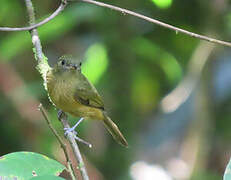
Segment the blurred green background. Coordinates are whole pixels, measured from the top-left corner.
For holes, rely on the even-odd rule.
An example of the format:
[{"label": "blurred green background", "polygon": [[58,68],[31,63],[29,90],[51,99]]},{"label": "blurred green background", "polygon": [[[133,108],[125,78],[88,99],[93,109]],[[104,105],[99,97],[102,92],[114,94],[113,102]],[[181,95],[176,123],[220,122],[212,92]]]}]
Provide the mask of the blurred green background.
[{"label": "blurred green background", "polygon": [[[90,179],[99,180],[168,180],[175,179],[216,180],[221,179],[226,165],[231,154],[231,146],[230,142],[231,134],[231,57],[230,48],[226,48],[220,45],[209,44],[182,34],[154,25],[134,17],[107,9],[84,3],[70,3],[64,12],[48,23],[38,28],[44,52],[48,58],[51,66],[55,64],[60,56],[64,54],[71,54],[83,62],[83,73],[94,83],[104,100],[106,108],[111,117],[118,125],[129,143],[129,148],[124,148],[117,145],[101,124],[94,121],[86,121],[78,127],[79,136],[92,144],[94,148],[90,149],[81,144],[80,147],[86,161]],[[54,125],[58,129],[60,134],[64,133],[56,116],[56,111],[49,101],[40,76],[36,69],[36,62],[33,55],[31,39],[29,32],[0,32],[0,156],[12,152],[25,150],[41,153],[65,163],[62,151],[37,108],[40,102],[45,106]],[[229,41],[231,37],[231,2],[224,0],[115,0],[108,1],[104,2],[126,8],[194,32]],[[24,2],[17,0],[0,0],[0,26],[18,27],[27,25],[28,19]],[[33,0],[38,21],[45,18],[59,6],[59,0]],[[70,121],[73,125],[76,120],[70,116]]]}]

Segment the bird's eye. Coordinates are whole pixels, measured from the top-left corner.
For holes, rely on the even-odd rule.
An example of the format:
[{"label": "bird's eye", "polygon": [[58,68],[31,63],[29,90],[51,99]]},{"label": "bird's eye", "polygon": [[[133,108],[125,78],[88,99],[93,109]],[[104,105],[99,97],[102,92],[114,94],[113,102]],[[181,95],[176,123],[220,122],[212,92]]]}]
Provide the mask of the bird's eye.
[{"label": "bird's eye", "polygon": [[64,60],[62,60],[61,63],[63,65],[65,65],[66,61]]}]

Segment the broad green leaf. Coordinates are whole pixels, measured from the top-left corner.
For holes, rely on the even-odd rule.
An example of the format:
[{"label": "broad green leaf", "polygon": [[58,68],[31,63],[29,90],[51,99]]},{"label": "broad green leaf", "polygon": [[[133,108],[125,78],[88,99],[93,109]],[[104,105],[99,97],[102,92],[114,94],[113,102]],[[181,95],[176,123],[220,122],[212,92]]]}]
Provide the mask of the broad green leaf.
[{"label": "broad green leaf", "polygon": [[65,179],[57,176],[47,175],[43,175],[45,176],[37,176],[30,179],[31,180],[63,180]]},{"label": "broad green leaf", "polygon": [[226,169],[224,175],[223,180],[231,180],[231,159],[226,167]]},{"label": "broad green leaf", "polygon": [[26,180],[31,178],[36,175],[38,176],[49,175],[54,175],[58,176],[65,168],[65,166],[64,166],[58,162],[43,155],[37,153],[31,152],[14,152],[0,157],[0,177],[15,178],[17,178],[17,180]]}]

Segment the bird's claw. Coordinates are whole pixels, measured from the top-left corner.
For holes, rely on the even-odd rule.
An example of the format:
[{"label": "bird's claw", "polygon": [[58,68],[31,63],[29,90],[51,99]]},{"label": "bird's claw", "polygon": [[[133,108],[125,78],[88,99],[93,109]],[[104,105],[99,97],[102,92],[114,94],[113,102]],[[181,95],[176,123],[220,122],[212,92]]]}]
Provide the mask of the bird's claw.
[{"label": "bird's claw", "polygon": [[75,135],[79,134],[76,132],[74,127],[71,128],[64,128],[64,132],[65,130],[64,134],[66,137],[69,133],[73,133]]},{"label": "bird's claw", "polygon": [[92,148],[92,144],[91,144],[84,140],[80,138],[75,135],[74,134],[74,138],[78,141],[86,145],[90,148]]},{"label": "bird's claw", "polygon": [[78,141],[86,145],[90,148],[92,148],[92,145],[84,140],[78,137],[77,136],[77,132],[76,132],[74,127],[70,128],[64,128],[65,132],[64,134],[66,137],[69,133],[73,133],[74,138]]},{"label": "bird's claw", "polygon": [[76,140],[86,145],[90,148],[93,146],[89,143],[78,137],[77,136],[77,131],[76,133],[75,129],[84,119],[85,118],[80,118],[80,119],[73,127],[69,128],[64,128],[64,132],[65,130],[64,134],[66,137],[69,133],[73,133],[72,134]]}]

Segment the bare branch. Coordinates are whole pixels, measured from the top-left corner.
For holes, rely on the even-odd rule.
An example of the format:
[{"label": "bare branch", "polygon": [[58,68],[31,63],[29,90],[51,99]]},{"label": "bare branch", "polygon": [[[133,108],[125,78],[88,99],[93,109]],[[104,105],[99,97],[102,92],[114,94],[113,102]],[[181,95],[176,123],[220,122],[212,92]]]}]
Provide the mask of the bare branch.
[{"label": "bare branch", "polygon": [[59,135],[55,129],[52,125],[50,120],[48,116],[46,111],[42,105],[41,103],[39,106],[39,109],[44,117],[44,118],[46,121],[49,127],[57,139],[60,144],[60,145],[64,152],[67,162],[68,168],[72,178],[72,180],[75,180],[76,179],[74,173],[74,169],[70,158],[67,151],[67,147],[65,143]]},{"label": "bare branch", "polygon": [[196,38],[203,40],[205,40],[213,43],[220,44],[222,45],[231,47],[231,43],[229,42],[219,40],[202,35],[191,32],[174,26],[168,24],[157,20],[132,11],[122,8],[112,5],[101,2],[96,1],[92,0],[77,0],[79,1],[88,3],[107,8],[117,11],[118,11],[124,14],[128,14],[134,16],[152,23],[174,31],[177,33],[179,32],[190,36]]},{"label": "bare branch", "polygon": [[[36,53],[35,51],[35,55],[38,61],[38,63],[42,61],[43,57],[42,48],[40,40],[38,34],[37,29],[33,29],[30,33],[32,38],[32,42],[34,46]],[[35,17],[33,5],[31,1],[32,0],[25,0],[26,5],[29,17],[29,24],[32,25],[35,23]]]},{"label": "bare branch", "polygon": [[24,31],[31,30],[38,27],[43,25],[44,24],[45,24],[53,19],[59,14],[63,11],[67,4],[67,1],[61,1],[61,2],[60,6],[56,9],[54,13],[51,14],[51,15],[40,22],[36,24],[31,25],[27,27],[18,27],[14,28],[8,27],[0,27],[0,31]]}]

